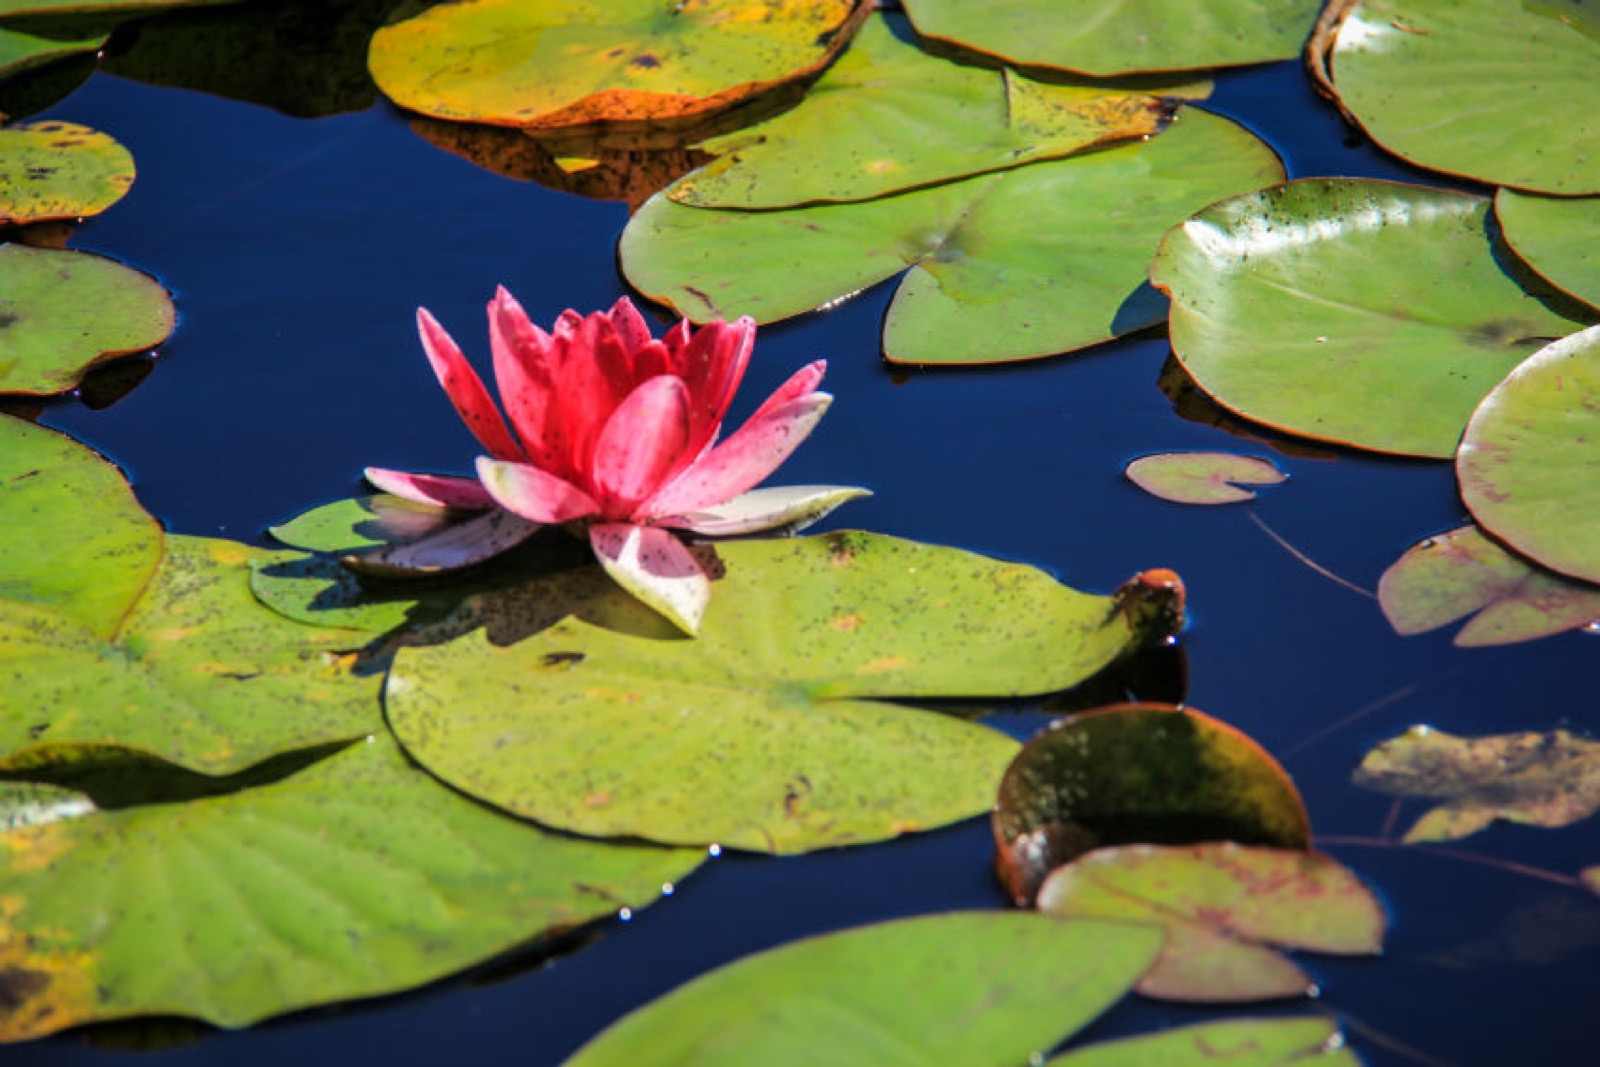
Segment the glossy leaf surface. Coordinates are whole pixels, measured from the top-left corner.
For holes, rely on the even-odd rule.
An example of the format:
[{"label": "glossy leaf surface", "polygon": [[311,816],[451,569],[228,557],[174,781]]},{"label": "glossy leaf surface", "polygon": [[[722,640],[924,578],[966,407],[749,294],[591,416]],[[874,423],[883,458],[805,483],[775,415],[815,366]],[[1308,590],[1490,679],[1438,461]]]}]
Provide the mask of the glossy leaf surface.
[{"label": "glossy leaf surface", "polygon": [[412,988],[538,938],[616,911],[619,905],[643,906],[701,862],[703,852],[601,843],[554,835],[498,815],[454,793],[408,764],[391,740],[376,736],[276,783],[206,800],[94,813],[0,832],[0,974],[6,975],[7,1011],[0,1015],[0,1040],[21,1040],[86,1022],[140,1015],[177,1015],[233,1028],[306,1006]]},{"label": "glossy leaf surface", "polygon": [[635,287],[697,321],[748,314],[762,323],[792,317],[906,272],[887,315],[883,344],[889,360],[907,363],[983,363],[1032,358],[1083,347],[1162,321],[1164,303],[1143,284],[1149,255],[1166,228],[1206,203],[1280,178],[1281,166],[1263,142],[1228,120],[1191,109],[1151,141],[1013,169],[860,203],[830,204],[757,213],[687,208],[658,193],[629,222],[621,241],[622,268]]},{"label": "glossy leaf surface", "polygon": [[1364,179],[1303,179],[1231,199],[1204,210],[1166,236],[1151,268],[1152,281],[1173,296],[1170,330],[1175,353],[1202,389],[1230,410],[1286,432],[1383,452],[1442,458],[1450,456],[1475,405],[1511,368],[1548,340],[1581,325],[1547,308],[1502,271],[1487,226],[1488,201],[1459,193]]},{"label": "glossy leaf surface", "polygon": [[1345,1044],[1336,1024],[1331,1019],[1312,1017],[1231,1020],[1180,1027],[1158,1033],[1104,1042],[1051,1058],[1044,1067],[1193,1067],[1199,1063],[1209,1067],[1360,1067],[1361,1061]]},{"label": "glossy leaf surface", "polygon": [[1125,475],[1142,490],[1161,499],[1177,503],[1210,505],[1240,502],[1256,498],[1255,490],[1245,487],[1281,484],[1287,477],[1270,460],[1228,453],[1204,452],[1154,454],[1137,458],[1125,468]]},{"label": "glossy leaf surface", "polygon": [[0,128],[0,224],[23,224],[96,215],[123,197],[134,181],[135,169],[131,153],[109,135],[79,125],[60,122],[39,122]]},{"label": "glossy leaf surface", "polygon": [[1365,756],[1354,777],[1355,784],[1393,794],[1444,800],[1415,823],[1403,838],[1408,842],[1445,841],[1469,836],[1497,819],[1545,827],[1560,827],[1590,816],[1600,805],[1600,744],[1560,729],[1546,733],[1526,732],[1467,738],[1419,725],[1377,746]]},{"label": "glossy leaf surface", "polygon": [[1127,704],[1071,716],[1051,724],[1028,741],[1004,773],[992,816],[1000,876],[1017,904],[1030,903],[1050,871],[1092,849],[1128,843],[1186,843],[1223,840],[1293,849],[1308,847],[1311,827],[1298,791],[1282,768],[1248,736],[1194,709],[1158,704]]},{"label": "glossy leaf surface", "polygon": [[578,1051],[564,1067],[649,1067],[692,1063],[700,1067],[788,1063],[829,1064],[838,1067],[879,1067],[887,1063],[936,1063],[962,1067],[1015,1067],[1081,1028],[1121,996],[1153,958],[1160,944],[1159,932],[1145,927],[1093,922],[1062,922],[1031,914],[994,911],[923,916],[806,939],[736,961],[679,988],[623,1018]]},{"label": "glossy leaf surface", "polygon": [[1600,307],[1600,198],[1540,196],[1503,188],[1495,193],[1494,210],[1504,237],[1514,252],[1552,285],[1592,306]]},{"label": "glossy leaf surface", "polygon": [[1384,572],[1377,589],[1385,616],[1398,633],[1408,635],[1429,632],[1472,615],[1470,621],[1455,635],[1454,644],[1465,647],[1500,645],[1536,639],[1583,626],[1600,618],[1600,588],[1567,580],[1514,556],[1469,524],[1414,544]]},{"label": "glossy leaf surface", "polygon": [[1573,334],[1545,347],[1518,367],[1479,404],[1463,437],[1455,464],[1463,501],[1485,529],[1548,568],[1591,582],[1600,582],[1600,539],[1595,536],[1600,516],[1600,380],[1600,330],[1600,325]]},{"label": "glossy leaf surface", "polygon": [[1292,948],[1339,954],[1373,954],[1381,949],[1385,924],[1384,910],[1370,890],[1337,861],[1320,853],[1216,843],[1185,847],[1135,845],[1095,850],[1056,870],[1040,889],[1037,905],[1042,912],[1062,917],[1114,919],[1151,923],[1166,930],[1166,941],[1156,964],[1140,979],[1137,989],[1144,995],[1191,1002],[1234,1002],[1308,995],[1316,989],[1313,980],[1275,948]]}]

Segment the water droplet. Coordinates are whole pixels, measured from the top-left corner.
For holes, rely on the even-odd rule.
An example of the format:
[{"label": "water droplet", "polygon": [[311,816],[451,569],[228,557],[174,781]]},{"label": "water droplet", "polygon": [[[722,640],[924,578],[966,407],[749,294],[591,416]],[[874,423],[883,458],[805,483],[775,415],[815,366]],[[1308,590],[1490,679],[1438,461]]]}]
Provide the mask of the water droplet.
[{"label": "water droplet", "polygon": [[631,921],[633,916],[633,912],[631,908],[625,906],[619,909],[617,916],[620,921],[625,923]]},{"label": "water droplet", "polygon": [[1336,1031],[1330,1035],[1325,1044],[1326,1050],[1330,1052],[1337,1051],[1346,1047],[1346,1038],[1342,1031]]},{"label": "water droplet", "polygon": [[673,895],[675,891],[675,886],[672,882],[662,883],[661,890],[661,895],[664,897],[669,897]]},{"label": "water droplet", "polygon": [[719,844],[713,843],[707,849],[708,855],[713,858],[719,857],[722,853],[722,849]]}]

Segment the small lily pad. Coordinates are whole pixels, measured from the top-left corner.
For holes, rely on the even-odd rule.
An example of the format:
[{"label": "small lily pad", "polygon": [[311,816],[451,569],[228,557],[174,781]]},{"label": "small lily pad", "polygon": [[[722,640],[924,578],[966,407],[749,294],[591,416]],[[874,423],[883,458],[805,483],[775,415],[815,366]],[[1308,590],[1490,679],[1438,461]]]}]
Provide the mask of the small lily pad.
[{"label": "small lily pad", "polygon": [[1497,819],[1545,827],[1559,827],[1584,819],[1600,807],[1600,744],[1565,731],[1511,733],[1471,738],[1457,736],[1425,726],[1418,726],[1375,747],[1365,756],[1353,779],[1357,785],[1400,796],[1442,798],[1446,802],[1430,810],[1404,835],[1405,842],[1449,841],[1476,833]]},{"label": "small lily pad", "polygon": [[98,214],[122,198],[134,182],[135,168],[130,152],[108,135],[80,125],[61,122],[40,122],[0,128],[0,225],[71,219]]},{"label": "small lily pad", "polygon": [[174,327],[175,313],[169,294],[151,277],[108,259],[85,252],[7,244],[0,247],[0,392],[40,395],[56,394],[75,386],[90,367],[117,356],[148,350],[165,340]]},{"label": "small lily pad", "polygon": [[1531,640],[1581,627],[1600,618],[1600,588],[1573,582],[1535,566],[1510,553],[1469,525],[1424,540],[1411,547],[1385,571],[1378,588],[1379,602],[1389,622],[1402,636],[1429,632],[1471,615],[1452,643],[1464,647],[1499,645]]},{"label": "small lily pad", "polygon": [[1494,211],[1506,242],[1516,254],[1550,284],[1593,307],[1600,307],[1600,202],[1600,198],[1540,196],[1501,187],[1495,194]]},{"label": "small lily pad", "polygon": [[1334,1020],[1310,1015],[1296,1018],[1242,1019],[1198,1024],[1096,1044],[1046,1060],[1044,1067],[1188,1067],[1204,1063],[1205,1067],[1362,1067],[1355,1052],[1346,1046]]},{"label": "small lily pad", "polygon": [[1039,891],[1037,908],[1056,917],[1129,920],[1157,924],[1168,934],[1161,955],[1135,988],[1145,995],[1176,1001],[1220,1003],[1309,995],[1316,989],[1313,980],[1275,948],[1292,948],[1339,954],[1375,954],[1381,949],[1386,922],[1383,909],[1371,891],[1337,861],[1320,853],[1272,848],[1250,848],[1227,842],[1184,847],[1128,846],[1095,850],[1052,872]]},{"label": "small lily pad", "polygon": [[1270,460],[1227,453],[1207,452],[1157,454],[1141,457],[1128,464],[1124,473],[1137,486],[1153,496],[1176,503],[1212,505],[1240,502],[1256,498],[1256,492],[1244,486],[1277,485],[1288,478]]},{"label": "small lily pad", "polygon": [[1302,800],[1286,772],[1248,736],[1194,709],[1158,704],[1128,704],[1108,707],[1058,720],[1029,740],[1006,770],[992,814],[999,875],[1017,904],[1031,903],[1049,872],[1089,850],[1128,843],[1188,843],[1221,840],[1299,850],[1309,846],[1310,826]]}]

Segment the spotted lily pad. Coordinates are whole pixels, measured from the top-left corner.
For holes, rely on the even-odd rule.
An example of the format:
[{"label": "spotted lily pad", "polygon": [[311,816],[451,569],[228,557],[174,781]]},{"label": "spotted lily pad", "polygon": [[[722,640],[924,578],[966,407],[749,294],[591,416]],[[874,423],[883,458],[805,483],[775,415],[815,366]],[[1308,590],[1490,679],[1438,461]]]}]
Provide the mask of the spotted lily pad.
[{"label": "spotted lily pad", "polygon": [[1322,6],[1321,0],[1139,0],[987,0],[982,5],[958,0],[905,0],[905,7],[919,33],[1023,65],[1053,67],[1098,76],[1143,72],[1222,67],[1287,59],[1297,56]]},{"label": "spotted lily pad", "polygon": [[1248,736],[1194,709],[1158,704],[1118,705],[1061,719],[1030,739],[1007,768],[992,812],[999,875],[1017,904],[1031,903],[1050,871],[1093,849],[1129,843],[1188,843],[1220,840],[1303,850],[1310,842],[1310,824],[1297,790],[1284,770]]},{"label": "spotted lily pad", "polygon": [[0,80],[65,57],[95,52],[106,42],[107,34],[101,34],[69,39],[57,39],[39,36],[0,26]]},{"label": "spotted lily pad", "polygon": [[1141,457],[1128,464],[1124,473],[1136,486],[1158,498],[1176,503],[1213,505],[1245,501],[1256,498],[1256,492],[1244,486],[1277,485],[1287,478],[1270,460],[1228,453],[1192,452],[1158,454]]},{"label": "spotted lily pad", "polygon": [[723,109],[772,86],[816,73],[843,47],[870,7],[855,0],[691,0],[667,5],[655,0],[614,0],[601,6],[585,0],[463,0],[431,8],[378,31],[372,39],[368,65],[381,90],[399,105],[434,117],[533,128],[551,128],[601,122],[681,119]]},{"label": "spotted lily pad", "polygon": [[1600,518],[1600,482],[1594,477],[1600,455],[1600,330],[1599,326],[1578,332],[1545,347],[1516,368],[1481,402],[1464,434],[1456,463],[1463,501],[1486,530],[1538,562],[1561,573],[1592,582],[1600,582],[1600,542],[1594,534]]},{"label": "spotted lily pad", "polygon": [[1495,195],[1494,210],[1505,239],[1516,254],[1552,285],[1594,307],[1600,307],[1600,211],[1600,198],[1539,196],[1502,187]]},{"label": "spotted lily pad", "polygon": [[1184,1067],[1200,1063],[1210,1067],[1361,1067],[1361,1060],[1345,1044],[1336,1024],[1331,1019],[1312,1016],[1291,1018],[1242,1019],[1198,1024],[1096,1044],[1046,1060],[1044,1067]]},{"label": "spotted lily pad", "polygon": [[887,314],[883,348],[890,361],[909,363],[983,363],[1032,358],[1083,347],[1161,322],[1166,308],[1143,284],[1149,255],[1166,228],[1206,203],[1280,178],[1282,168],[1269,148],[1239,125],[1192,109],[1150,141],[1012,169],[868,201],[756,212],[691,209],[660,193],[645,204],[624,229],[620,251],[624,272],[635,287],[697,321],[745,315],[766,323],[800,314],[906,272]]},{"label": "spotted lily pad", "polygon": [[840,533],[818,537],[722,543],[709,563],[720,573],[699,637],[684,639],[590,566],[470,599],[450,631],[417,633],[394,656],[385,701],[392,728],[416,760],[459,789],[518,814],[573,832],[787,852],[876,840],[973,816],[987,809],[1016,742],[988,727],[890,702],[893,698],[990,697],[1047,692],[1073,685],[1148,638],[1127,600],[1077,593],[1030,568],[870,534]]},{"label": "spotted lily pad", "polygon": [[1442,458],[1451,456],[1474,407],[1503,376],[1540,345],[1581,325],[1526,291],[1502,270],[1487,224],[1488,201],[1467,194],[1365,179],[1302,179],[1212,205],[1166,235],[1150,271],[1153,282],[1173,297],[1170,331],[1175,353],[1200,387],[1226,408],[1286,432],[1383,452]]},{"label": "spotted lily pad", "polygon": [[1161,939],[1154,929],[1124,924],[1051,920],[1034,914],[993,911],[921,916],[797,941],[729,964],[673,991],[613,1024],[566,1061],[565,1067],[652,1067],[692,1063],[699,1067],[786,1063],[828,1064],[832,1067],[877,1067],[889,1063],[935,1063],[975,1067],[1014,1067],[1081,1028],[1121,997],[1156,954]]},{"label": "spotted lily pad", "polygon": [[1600,60],[1600,14],[1591,6],[1559,0],[1537,0],[1509,5],[1499,0],[1362,0],[1347,14],[1334,39],[1330,64],[1341,103],[1380,145],[1421,166],[1500,185],[1569,195],[1600,192],[1600,115],[1591,105],[1594,71]]},{"label": "spotted lily pad", "polygon": [[136,171],[131,154],[109,135],[78,125],[61,122],[38,122],[32,124],[0,128],[0,224],[23,224],[96,215],[120,199],[132,185]]},{"label": "spotted lily pad", "polygon": [[312,1005],[412,988],[575,924],[650,902],[701,862],[704,852],[595,842],[546,833],[467,801],[409,765],[392,741],[377,735],[280,782],[208,800],[95,812],[0,833],[0,973],[6,977],[7,1009],[0,1017],[0,1040],[23,1040],[82,1023],[141,1015],[176,1015],[234,1028]]},{"label": "spotted lily pad", "polygon": [[46,395],[62,392],[78,383],[87,369],[115,356],[147,350],[163,341],[174,327],[175,311],[167,292],[152,278],[106,258],[74,250],[34,248],[18,244],[0,245],[0,392]]},{"label": "spotted lily pad", "polygon": [[1056,870],[1039,889],[1038,909],[1058,917],[1114,919],[1158,924],[1168,934],[1161,955],[1135,988],[1144,995],[1191,1002],[1234,1002],[1312,994],[1315,982],[1276,948],[1292,948],[1339,954],[1374,954],[1381,949],[1386,921],[1381,904],[1358,878],[1332,858],[1318,853],[1286,849],[1250,848],[1225,842],[1183,847],[1136,845],[1095,850]]},{"label": "spotted lily pad", "polygon": [[1600,588],[1569,581],[1511,554],[1469,524],[1415,544],[1384,572],[1378,588],[1379,603],[1397,633],[1408,635],[1429,632],[1471,615],[1471,620],[1457,633],[1453,643],[1464,647],[1499,645],[1537,639],[1583,626],[1600,618]]},{"label": "spotted lily pad", "polygon": [[1377,746],[1365,756],[1353,779],[1358,785],[1401,796],[1443,799],[1443,803],[1427,812],[1405,835],[1406,842],[1448,841],[1474,834],[1497,819],[1545,827],[1564,826],[1590,816],[1600,805],[1600,742],[1584,739],[1564,730],[1516,733],[1467,738],[1419,725]]}]

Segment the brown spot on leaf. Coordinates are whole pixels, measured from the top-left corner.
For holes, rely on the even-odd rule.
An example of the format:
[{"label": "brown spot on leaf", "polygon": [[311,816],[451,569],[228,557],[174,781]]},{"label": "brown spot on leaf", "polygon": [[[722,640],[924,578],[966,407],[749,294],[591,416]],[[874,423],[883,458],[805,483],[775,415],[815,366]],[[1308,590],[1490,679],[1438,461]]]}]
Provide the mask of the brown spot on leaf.
[{"label": "brown spot on leaf", "polygon": [[654,55],[649,53],[642,53],[631,59],[629,65],[635,67],[643,69],[656,69],[662,66],[660,59]]}]

